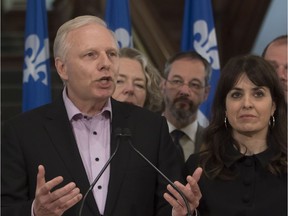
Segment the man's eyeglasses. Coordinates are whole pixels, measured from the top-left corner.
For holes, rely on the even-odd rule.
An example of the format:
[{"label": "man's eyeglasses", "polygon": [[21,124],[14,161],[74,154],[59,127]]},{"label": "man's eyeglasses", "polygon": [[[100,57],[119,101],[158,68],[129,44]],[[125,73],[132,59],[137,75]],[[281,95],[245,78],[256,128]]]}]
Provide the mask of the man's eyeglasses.
[{"label": "man's eyeglasses", "polygon": [[187,85],[191,90],[199,90],[203,88],[204,88],[206,87],[201,84],[201,83],[194,81],[192,81],[187,84],[182,80],[176,79],[172,80],[168,80],[167,78],[167,83],[168,81],[171,85],[172,86],[175,88],[179,88],[185,86],[183,85]]}]

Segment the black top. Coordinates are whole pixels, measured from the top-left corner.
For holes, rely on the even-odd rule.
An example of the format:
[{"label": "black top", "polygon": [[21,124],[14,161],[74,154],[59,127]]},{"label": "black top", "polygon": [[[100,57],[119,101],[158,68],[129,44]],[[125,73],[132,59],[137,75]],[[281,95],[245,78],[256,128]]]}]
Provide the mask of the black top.
[{"label": "black top", "polygon": [[[275,150],[271,147],[257,155],[247,156],[241,155],[239,151],[231,146],[231,147],[227,149],[227,157],[224,162],[225,165],[229,170],[234,171],[238,174],[233,180],[223,180],[218,178],[214,179],[209,179],[203,174],[199,182],[199,184],[202,194],[202,198],[198,209],[201,216],[273,216],[287,216],[287,172],[281,176],[274,175],[265,168],[269,160],[273,155]],[[199,154],[195,154],[190,156],[186,163],[186,174],[192,174],[197,167],[199,158]],[[237,155],[241,157],[236,160],[231,159]]]}]

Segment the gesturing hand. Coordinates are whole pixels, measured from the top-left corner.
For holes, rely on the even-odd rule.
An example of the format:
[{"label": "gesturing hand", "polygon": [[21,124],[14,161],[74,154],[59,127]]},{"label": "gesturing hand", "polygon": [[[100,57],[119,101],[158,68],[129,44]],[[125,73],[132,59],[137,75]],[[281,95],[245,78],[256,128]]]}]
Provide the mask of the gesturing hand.
[{"label": "gesturing hand", "polygon": [[[198,207],[200,199],[201,199],[202,195],[199,187],[197,182],[198,182],[201,176],[202,172],[202,168],[198,168],[194,171],[193,176],[187,176],[187,182],[189,182],[185,185],[181,184],[181,183],[176,181],[175,184],[183,193],[187,199],[190,208],[192,212]],[[167,188],[168,190],[173,196],[167,193],[164,194],[164,197],[169,204],[173,207],[172,212],[172,216],[183,216],[187,215],[187,209],[184,201],[178,192],[170,185],[168,185]]]},{"label": "gesturing hand", "polygon": [[80,192],[79,188],[77,188],[75,183],[71,182],[63,187],[51,192],[52,189],[63,181],[63,177],[59,176],[47,182],[46,183],[45,176],[45,170],[43,165],[39,165],[38,169],[37,180],[36,190],[33,210],[35,216],[59,216],[63,214],[66,210],[70,208],[82,199],[82,195]]}]

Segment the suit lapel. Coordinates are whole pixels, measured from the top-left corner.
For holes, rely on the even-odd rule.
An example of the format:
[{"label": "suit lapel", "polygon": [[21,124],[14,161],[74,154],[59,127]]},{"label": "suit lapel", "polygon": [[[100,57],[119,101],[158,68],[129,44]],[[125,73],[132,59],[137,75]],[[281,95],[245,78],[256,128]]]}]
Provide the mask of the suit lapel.
[{"label": "suit lapel", "polygon": [[204,129],[198,122],[198,125],[196,133],[195,147],[195,151],[194,151],[195,153],[199,152],[203,141],[203,135]]},{"label": "suit lapel", "polygon": [[[46,129],[49,134],[54,145],[56,150],[62,159],[64,164],[66,168],[73,180],[80,189],[82,194],[84,195],[88,189],[90,185],[89,181],[86,174],[85,170],[77,145],[73,132],[72,127],[67,116],[66,110],[62,99],[54,103],[53,106],[55,106],[47,114]],[[90,207],[92,212],[100,214],[97,207],[95,200],[91,192],[89,194],[85,203]]]}]

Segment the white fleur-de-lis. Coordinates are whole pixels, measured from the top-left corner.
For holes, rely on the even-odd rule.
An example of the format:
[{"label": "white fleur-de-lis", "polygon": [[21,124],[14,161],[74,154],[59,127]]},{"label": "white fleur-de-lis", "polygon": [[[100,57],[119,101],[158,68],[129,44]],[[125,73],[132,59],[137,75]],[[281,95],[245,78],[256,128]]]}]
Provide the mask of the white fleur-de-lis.
[{"label": "white fleur-de-lis", "polygon": [[[25,42],[25,52],[30,49],[31,49],[31,54],[29,55],[25,55],[24,59],[26,68],[24,68],[23,83],[28,82],[30,74],[34,80],[36,82],[39,78],[43,84],[48,85],[47,70],[46,60],[49,59],[49,40],[46,38],[44,41],[44,46],[40,48],[40,42],[39,38],[36,34],[32,34],[27,37],[27,38]],[[44,79],[42,74],[40,77],[39,73],[44,73]]]},{"label": "white fleur-de-lis", "polygon": [[208,30],[208,26],[206,21],[204,20],[199,20],[194,23],[194,38],[196,38],[193,45],[194,45],[196,51],[204,57],[210,63],[212,68],[216,70],[220,68],[218,51],[217,48],[217,43],[216,39],[215,28],[213,28],[209,33]]},{"label": "white fleur-de-lis", "polygon": [[115,34],[117,39],[120,46],[121,47],[129,47],[131,44],[132,39],[131,38],[127,30],[123,28],[119,28],[115,30]]}]

